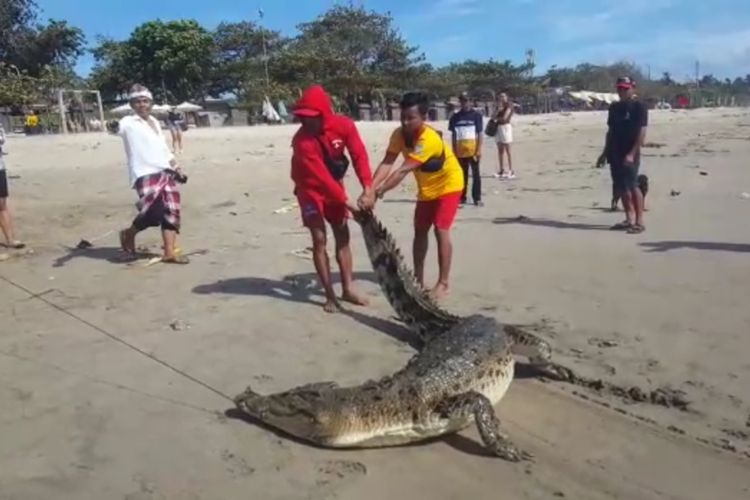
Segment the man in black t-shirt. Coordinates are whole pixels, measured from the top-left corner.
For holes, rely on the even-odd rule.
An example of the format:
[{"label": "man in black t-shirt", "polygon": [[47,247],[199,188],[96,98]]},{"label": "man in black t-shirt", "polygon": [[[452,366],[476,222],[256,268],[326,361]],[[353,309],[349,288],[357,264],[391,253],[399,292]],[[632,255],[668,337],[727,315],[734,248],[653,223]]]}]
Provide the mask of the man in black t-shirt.
[{"label": "man in black t-shirt", "polygon": [[640,150],[645,138],[646,128],[648,124],[648,110],[644,104],[636,99],[634,95],[635,82],[630,77],[620,77],[617,81],[617,90],[620,100],[610,105],[608,115],[608,129],[604,150],[597,163],[601,167],[605,162],[609,162],[613,184],[613,194],[612,207],[616,209],[617,198],[622,199],[626,217],[625,221],[614,225],[611,229],[622,229],[631,234],[641,233],[645,228],[643,222],[644,200],[643,195],[638,186],[638,172],[640,164]]}]

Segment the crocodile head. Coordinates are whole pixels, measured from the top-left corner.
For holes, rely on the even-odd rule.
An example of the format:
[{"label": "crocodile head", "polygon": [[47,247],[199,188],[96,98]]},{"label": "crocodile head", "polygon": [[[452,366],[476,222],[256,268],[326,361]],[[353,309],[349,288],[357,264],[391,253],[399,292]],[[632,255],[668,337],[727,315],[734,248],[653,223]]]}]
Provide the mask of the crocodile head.
[{"label": "crocodile head", "polygon": [[292,436],[315,443],[324,445],[329,444],[331,437],[331,414],[326,409],[326,391],[334,390],[335,384],[321,383],[317,387],[303,386],[279,393],[267,395],[261,395],[256,393],[249,387],[242,393],[233,399],[238,408],[255,419],[269,426],[279,429]]}]

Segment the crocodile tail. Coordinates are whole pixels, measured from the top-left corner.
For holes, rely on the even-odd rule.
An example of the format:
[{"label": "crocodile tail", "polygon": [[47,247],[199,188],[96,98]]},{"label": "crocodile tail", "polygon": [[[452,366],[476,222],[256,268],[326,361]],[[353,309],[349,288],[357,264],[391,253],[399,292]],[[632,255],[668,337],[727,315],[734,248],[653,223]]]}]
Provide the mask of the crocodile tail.
[{"label": "crocodile tail", "polygon": [[433,300],[425,289],[418,283],[414,274],[406,265],[394,238],[372,213],[359,214],[356,219],[361,226],[365,243],[377,280],[387,299],[399,318],[411,328],[426,342],[454,326],[461,318],[444,310]]}]

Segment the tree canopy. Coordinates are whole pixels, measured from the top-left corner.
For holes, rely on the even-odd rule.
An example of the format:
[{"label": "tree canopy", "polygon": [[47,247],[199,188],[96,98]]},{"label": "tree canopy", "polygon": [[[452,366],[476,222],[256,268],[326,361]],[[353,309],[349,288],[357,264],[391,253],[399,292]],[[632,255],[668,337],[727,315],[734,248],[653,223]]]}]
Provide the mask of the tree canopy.
[{"label": "tree canopy", "polygon": [[56,20],[48,20],[46,24],[37,22],[38,8],[34,0],[0,0],[0,105],[24,104],[47,96],[55,85],[59,86],[79,80],[74,74],[72,69],[75,62],[84,52],[85,37],[80,29],[68,25],[66,21]]},{"label": "tree canopy", "polygon": [[98,45],[93,51],[97,63],[91,77],[92,83],[110,96],[126,92],[129,86],[137,82],[148,86],[159,100],[182,100],[202,95],[208,90],[213,60],[214,39],[210,33],[193,20],[182,20],[165,23],[159,20],[147,22],[135,29],[128,40],[119,42],[108,39],[100,40]]},{"label": "tree canopy", "polygon": [[252,21],[223,22],[210,31],[194,20],[148,21],[134,29],[125,41],[98,37],[90,49],[96,64],[85,82],[71,70],[84,49],[85,39],[81,30],[56,19],[40,25],[35,0],[0,0],[0,104],[24,104],[44,97],[55,86],[86,86],[100,89],[105,99],[118,99],[135,82],[146,84],[160,101],[199,100],[209,96],[231,96],[244,106],[256,106],[267,96],[273,99],[293,99],[309,84],[321,82],[338,102],[347,104],[352,112],[357,102],[395,98],[407,90],[421,90],[438,100],[466,91],[478,98],[490,98],[503,89],[517,99],[533,100],[551,88],[564,87],[576,90],[611,91],[616,77],[627,73],[639,82],[639,92],[650,97],[671,99],[677,94],[696,91],[717,96],[736,96],[750,101],[750,75],[722,81],[707,74],[698,82],[678,83],[668,73],[650,81],[634,63],[624,61],[606,65],[583,63],[573,67],[552,67],[542,76],[532,77],[533,65],[506,60],[467,60],[437,67],[426,62],[425,55],[396,29],[392,15],[350,5],[336,5],[314,19],[298,25],[293,36],[269,30]]}]

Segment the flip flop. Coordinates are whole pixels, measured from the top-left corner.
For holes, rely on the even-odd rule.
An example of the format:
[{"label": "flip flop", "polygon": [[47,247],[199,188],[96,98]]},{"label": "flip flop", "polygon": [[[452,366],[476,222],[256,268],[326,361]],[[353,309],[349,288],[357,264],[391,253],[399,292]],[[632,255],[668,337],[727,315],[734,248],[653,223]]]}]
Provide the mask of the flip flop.
[{"label": "flip flop", "polygon": [[162,262],[166,264],[182,264],[180,265],[188,264],[190,261],[187,257],[178,255],[177,256],[170,258],[162,258],[161,261]]},{"label": "flip flop", "polygon": [[636,224],[629,227],[626,232],[629,234],[639,234],[645,231],[645,227],[641,225]]},{"label": "flip flop", "polygon": [[15,249],[22,249],[26,247],[26,246],[23,242],[17,241],[15,241],[8,245],[8,248]]}]

